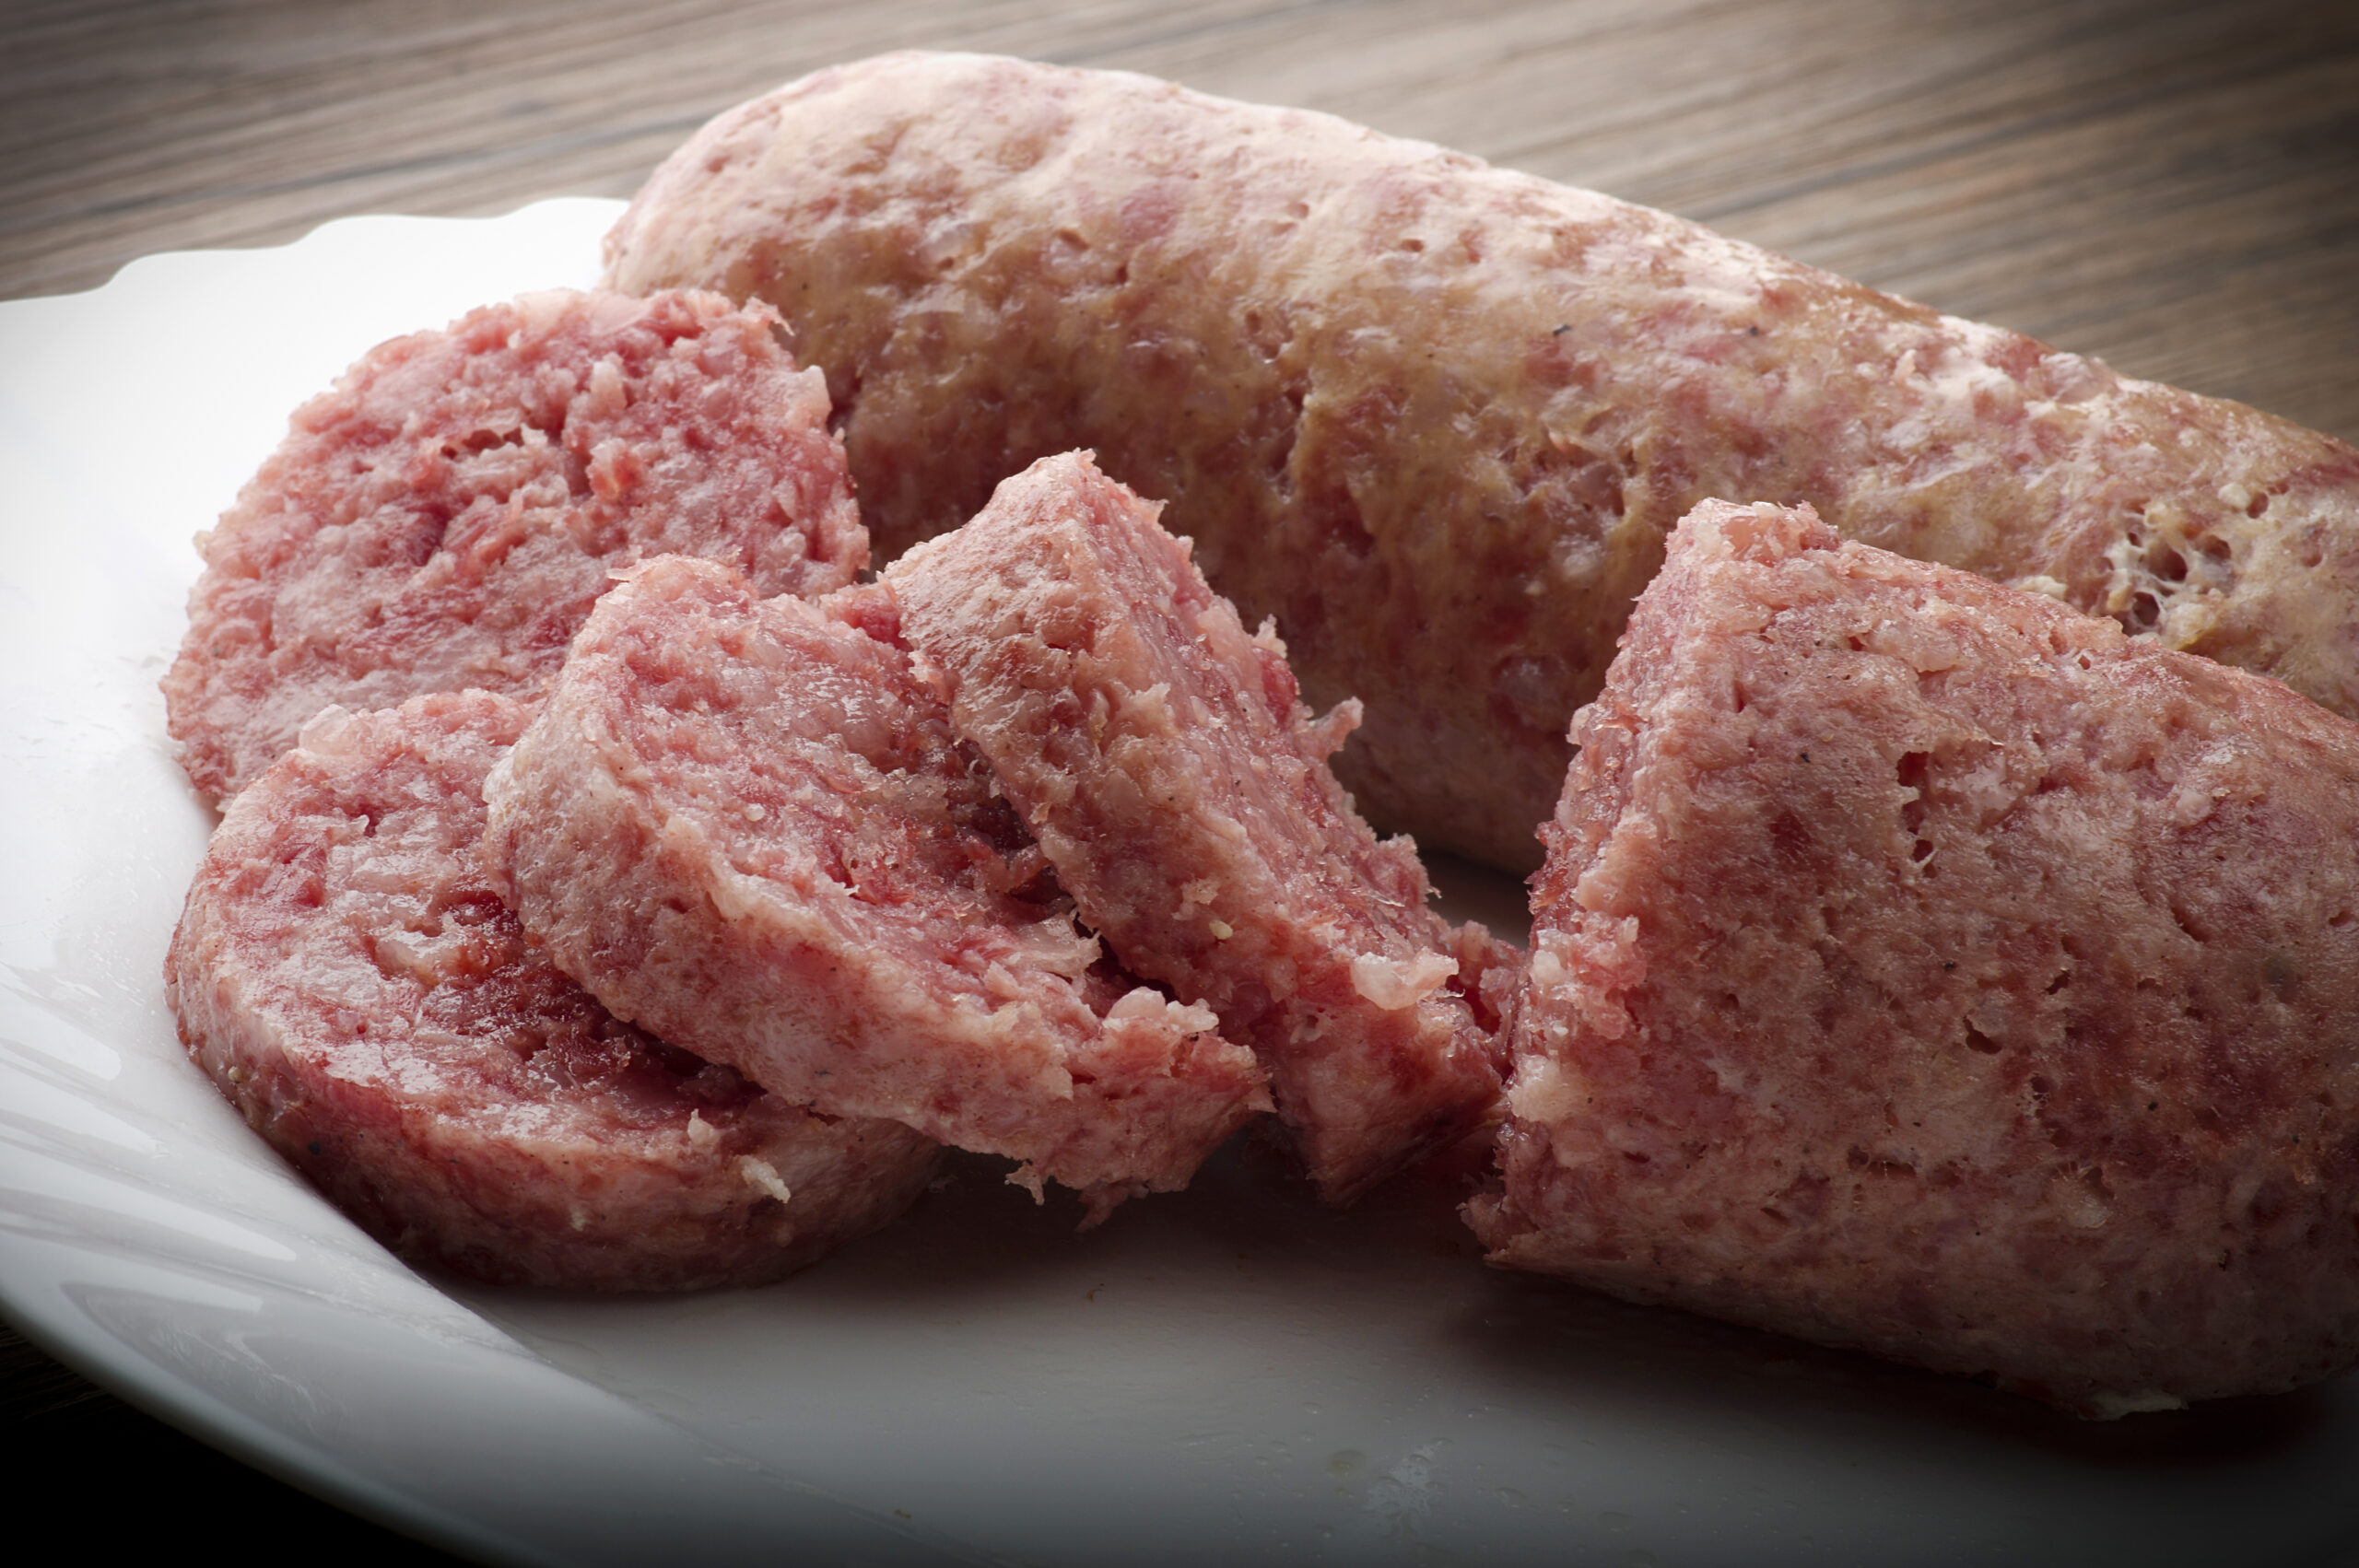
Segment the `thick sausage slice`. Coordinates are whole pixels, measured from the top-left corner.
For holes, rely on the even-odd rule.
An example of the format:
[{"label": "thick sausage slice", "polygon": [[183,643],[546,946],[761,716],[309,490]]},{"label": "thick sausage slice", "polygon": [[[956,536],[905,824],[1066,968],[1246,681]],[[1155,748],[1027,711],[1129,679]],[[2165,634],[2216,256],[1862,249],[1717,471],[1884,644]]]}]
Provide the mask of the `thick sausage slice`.
[{"label": "thick sausage slice", "polygon": [[401,337],[373,349],[334,389],[295,412],[288,438],[200,544],[207,568],[190,596],[190,632],[164,685],[172,732],[193,781],[217,802],[266,766],[321,708],[391,708],[413,694],[475,687],[530,698],[548,681],[611,568],[666,551],[717,558],[750,574],[766,592],[822,592],[849,583],[867,563],[866,546],[819,376],[796,370],[774,312],[707,295],[619,296],[551,292],[475,311],[446,330]]},{"label": "thick sausage slice", "polygon": [[1250,636],[1156,520],[1156,508],[1101,474],[1084,454],[1063,454],[1007,480],[973,521],[907,555],[886,575],[905,638],[948,688],[955,724],[989,764],[1084,918],[1129,967],[1214,1009],[1227,1036],[1252,1047],[1269,1071],[1278,1109],[1311,1176],[1330,1199],[1345,1200],[1426,1151],[1455,1140],[1491,1116],[1499,1086],[1490,1037],[1460,993],[1453,931],[1426,906],[1431,892],[1413,843],[1372,835],[1325,765],[1358,717],[1355,703],[1314,723],[1274,638]]},{"label": "thick sausage slice", "polygon": [[2359,728],[2268,680],[2154,646],[2038,596],[1838,540],[1806,511],[1710,503],[1684,522],[1602,694],[1574,726],[1580,752],[1549,836],[1527,986],[1515,1001],[1504,1188],[1470,1211],[1496,1261],[2001,1383],[2096,1415],[2292,1387],[2352,1363],[2359,1345]]},{"label": "thick sausage slice", "polygon": [[2006,580],[2040,577],[2071,603],[2177,646],[2274,674],[2336,710],[2359,714],[2359,451],[2278,418],[2119,375],[2015,333],[1944,317],[1662,215],[1309,113],[1224,101],[1144,78],[976,56],[902,53],[822,71],[721,116],[659,169],[608,240],[609,282],[627,290],[695,285],[773,301],[795,325],[799,353],[826,370],[867,518],[884,558],[970,517],[1000,479],[1048,453],[1091,447],[1109,474],[1154,499],[1250,623],[1273,615],[1314,707],[1361,696],[1367,722],[1337,769],[1372,819],[1440,847],[1525,868],[1564,775],[1569,715],[1597,690],[1623,623],[1677,518],[1705,497],[1811,503],[1844,535]]},{"label": "thick sausage slice", "polygon": [[1016,1158],[1026,1186],[1052,1178],[1082,1191],[1094,1221],[1128,1195],[1183,1188],[1199,1163],[1269,1100],[1251,1054],[1217,1035],[1213,1013],[1138,985],[1103,960],[1031,840],[903,649],[891,641],[892,607],[880,590],[851,589],[823,603],[757,598],[740,577],[708,563],[670,556],[650,563],[600,601],[538,718],[490,784],[489,850],[511,876],[517,912],[559,963],[616,1012],[790,1098],[838,1115],[892,1117],[952,1145]]},{"label": "thick sausage slice", "polygon": [[167,981],[189,1051],[260,1132],[357,1223],[404,1257],[495,1282],[603,1290],[685,1289],[769,1281],[891,1220],[922,1189],[936,1149],[898,1123],[815,1117],[614,1018],[534,950],[495,892],[479,854],[484,776],[522,726],[526,710],[506,698],[473,692],[418,697],[398,710],[321,716],[295,748],[234,800],[194,880],[167,961]]}]

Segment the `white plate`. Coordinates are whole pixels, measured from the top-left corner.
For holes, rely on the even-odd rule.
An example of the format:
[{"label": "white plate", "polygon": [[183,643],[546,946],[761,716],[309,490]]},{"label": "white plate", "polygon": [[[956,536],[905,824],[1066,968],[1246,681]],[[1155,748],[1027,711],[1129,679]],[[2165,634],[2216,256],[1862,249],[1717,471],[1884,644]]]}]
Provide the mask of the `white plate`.
[{"label": "white plate", "polygon": [[588,281],[615,204],[565,200],[489,221],[354,218],[276,251],[154,256],[87,296],[0,304],[0,1306],[33,1338],[114,1390],[269,1470],[414,1533],[494,1561],[1144,1563],[2190,1563],[2349,1561],[2359,1537],[2359,1378],[2285,1398],[2088,1426],[1982,1389],[1484,1270],[1438,1188],[1391,1191],[1346,1216],[1319,1211],[1249,1156],[1225,1155],[1189,1194],[1135,1203],[1086,1236],[1069,1201],[1039,1210],[976,1163],[897,1228],[773,1289],[648,1301],[506,1293],[420,1279],[330,1211],[239,1122],[178,1051],[158,975],[169,928],[212,822],[169,759],[156,681],[180,640],[190,544],[278,437],[288,411],[376,341],[527,288]]}]

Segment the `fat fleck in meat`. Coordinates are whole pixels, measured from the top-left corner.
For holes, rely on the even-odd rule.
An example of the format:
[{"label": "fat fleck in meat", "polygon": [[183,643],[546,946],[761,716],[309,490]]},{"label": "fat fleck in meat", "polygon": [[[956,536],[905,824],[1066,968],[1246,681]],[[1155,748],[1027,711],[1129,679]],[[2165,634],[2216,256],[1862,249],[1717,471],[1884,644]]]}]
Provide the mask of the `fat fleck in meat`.
[{"label": "fat fleck in meat", "polygon": [[653,175],[608,240],[608,281],[628,291],[688,284],[770,299],[795,318],[806,358],[826,369],[865,512],[885,559],[972,516],[1003,477],[1051,452],[1092,448],[1108,473],[1153,499],[1250,624],[1273,615],[1312,706],[1362,697],[1367,722],[1336,767],[1368,816],[1425,844],[1527,870],[1566,767],[1568,719],[1595,691],[1675,519],[1708,496],[1813,504],[1844,535],[2009,581],[2039,578],[2073,603],[2177,647],[2276,675],[2337,711],[2359,715],[2359,451],[2254,410],[2131,379],[2013,333],[1942,316],[1669,216],[1316,114],[1224,101],[1143,77],[969,55],[898,53],[820,71],[715,119]]},{"label": "fat fleck in meat", "polygon": [[1103,958],[945,709],[891,640],[891,603],[875,588],[849,590],[819,605],[784,597],[761,602],[728,570],[678,557],[650,562],[599,603],[539,717],[490,786],[492,850],[511,871],[518,911],[559,962],[613,1010],[792,1099],[836,1114],[892,1117],[955,1146],[1015,1157],[1027,1186],[1050,1178],[1081,1190],[1094,1220],[1137,1191],[1182,1188],[1200,1161],[1269,1100],[1250,1052],[1219,1037],[1212,1013],[1137,985]]},{"label": "fat fleck in meat", "polygon": [[936,1150],[898,1123],[814,1117],[615,1019],[534,950],[492,888],[478,853],[484,775],[522,726],[524,709],[495,695],[468,693],[421,696],[394,711],[323,714],[292,749],[233,802],[196,875],[169,955],[166,979],[190,1053],[260,1133],[360,1225],[404,1257],[497,1283],[616,1291],[745,1285],[776,1279],[896,1217],[923,1187]]},{"label": "fat fleck in meat", "polygon": [[475,687],[531,698],[554,673],[611,568],[667,551],[713,557],[749,574],[764,592],[822,592],[849,583],[867,564],[867,549],[819,375],[796,370],[775,312],[700,293],[644,298],[551,292],[475,311],[449,328],[393,340],[368,354],[334,389],[295,412],[288,437],[200,546],[207,566],[190,600],[190,632],[164,684],[171,731],[193,781],[217,802],[259,774],[321,708],[380,708],[423,692]]},{"label": "fat fleck in meat", "polygon": [[1469,1210],[1496,1262],[1972,1375],[2098,1415],[2292,1387],[2341,1369],[2359,1352],[2359,729],[2271,681],[2139,641],[2045,598],[1838,540],[1807,510],[1707,503],[1683,522],[1601,695],[1573,726],[1579,754],[1548,837],[1527,985],[1514,1002],[1503,1188]]},{"label": "fat fleck in meat", "polygon": [[1499,1090],[1490,1038],[1452,985],[1459,967],[1454,932],[1428,908],[1426,874],[1407,839],[1377,840],[1325,766],[1358,718],[1356,702],[1314,723],[1273,636],[1248,636],[1229,603],[1211,591],[1148,504],[1099,473],[1085,453],[1047,458],[1000,486],[990,505],[964,527],[905,556],[886,577],[907,639],[950,692],[953,721],[990,766],[1082,915],[1129,967],[1214,1009],[1229,1037],[1252,1046],[1270,1073],[1277,1107],[1310,1174],[1330,1199],[1344,1201],[1423,1153],[1453,1141],[1491,1115]]}]

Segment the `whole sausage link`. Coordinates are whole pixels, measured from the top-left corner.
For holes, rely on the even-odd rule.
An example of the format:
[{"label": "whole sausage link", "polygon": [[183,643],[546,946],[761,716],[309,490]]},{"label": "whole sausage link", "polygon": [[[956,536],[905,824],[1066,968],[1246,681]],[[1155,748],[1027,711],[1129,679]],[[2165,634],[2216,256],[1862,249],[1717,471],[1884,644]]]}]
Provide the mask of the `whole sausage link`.
[{"label": "whole sausage link", "polygon": [[1631,603],[1659,566],[1672,524],[1702,497],[1811,504],[1846,537],[2044,590],[2168,644],[2275,675],[2341,713],[2359,711],[2359,451],[2269,415],[2144,381],[2010,332],[1943,316],[1658,213],[1309,112],[1227,102],[1142,77],[979,56],[903,53],[819,72],[721,116],[659,169],[608,240],[608,283],[629,291],[690,284],[769,299],[792,322],[803,360],[823,367],[880,559],[966,521],[1002,478],[1048,452],[1094,447],[1104,471],[1153,498],[1248,621],[1273,615],[1312,705],[1359,696],[1367,724],[1334,764],[1369,817],[1436,846],[1523,869],[1566,772],[1567,720],[1597,691]]}]

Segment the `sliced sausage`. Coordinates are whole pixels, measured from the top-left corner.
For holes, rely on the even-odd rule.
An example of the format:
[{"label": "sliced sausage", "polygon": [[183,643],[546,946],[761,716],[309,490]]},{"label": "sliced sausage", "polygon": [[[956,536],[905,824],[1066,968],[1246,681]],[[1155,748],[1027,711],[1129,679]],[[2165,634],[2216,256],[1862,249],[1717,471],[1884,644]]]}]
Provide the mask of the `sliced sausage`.
[{"label": "sliced sausage", "polygon": [[725,568],[674,556],[649,563],[606,596],[585,625],[543,711],[490,785],[490,850],[510,875],[518,913],[562,965],[616,1012],[702,1055],[731,1063],[775,1093],[838,1115],[892,1117],[949,1144],[1022,1161],[1017,1178],[1038,1190],[1043,1177],[1080,1189],[1094,1219],[1135,1192],[1177,1189],[1220,1142],[1269,1101],[1250,1052],[1220,1037],[1210,1011],[1175,1002],[1108,965],[990,776],[889,634],[892,608],[879,590],[851,590],[818,605],[788,596],[764,601]]},{"label": "sliced sausage", "polygon": [[964,527],[906,554],[886,575],[906,639],[945,684],[958,732],[979,750],[1087,922],[1131,968],[1214,1009],[1227,1036],[1252,1047],[1269,1071],[1277,1107],[1310,1175],[1331,1199],[1345,1200],[1425,1152],[1460,1137],[1491,1115],[1499,1088],[1490,1037],[1452,984],[1459,968],[1451,930],[1426,906],[1431,890],[1412,842],[1375,837],[1325,765],[1358,719],[1355,702],[1315,722],[1299,700],[1283,648],[1267,630],[1251,637],[1156,520],[1156,508],[1104,476],[1083,453],[1047,458],[1000,486],[990,505]]},{"label": "sliced sausage", "polygon": [[757,1284],[783,1275],[899,1214],[927,1181],[937,1150],[898,1123],[815,1117],[760,1091],[730,1068],[700,1060],[616,1019],[533,949],[493,888],[479,853],[484,776],[522,726],[522,708],[480,692],[422,696],[396,710],[321,716],[296,747],[236,798],[210,844],[170,946],[166,978],[188,1050],[236,1107],[327,1197],[402,1257],[497,1283],[616,1291]]},{"label": "sliced sausage", "polygon": [[190,599],[190,631],[164,684],[170,730],[195,785],[217,802],[266,767],[322,707],[373,709],[424,692],[479,688],[528,698],[546,685],[612,568],[665,551],[708,556],[749,573],[765,591],[825,592],[849,582],[866,566],[866,546],[819,376],[796,370],[774,312],[707,295],[663,293],[646,298],[550,292],[477,310],[450,327],[385,343],[292,417],[288,437],[199,545],[207,565]]}]

